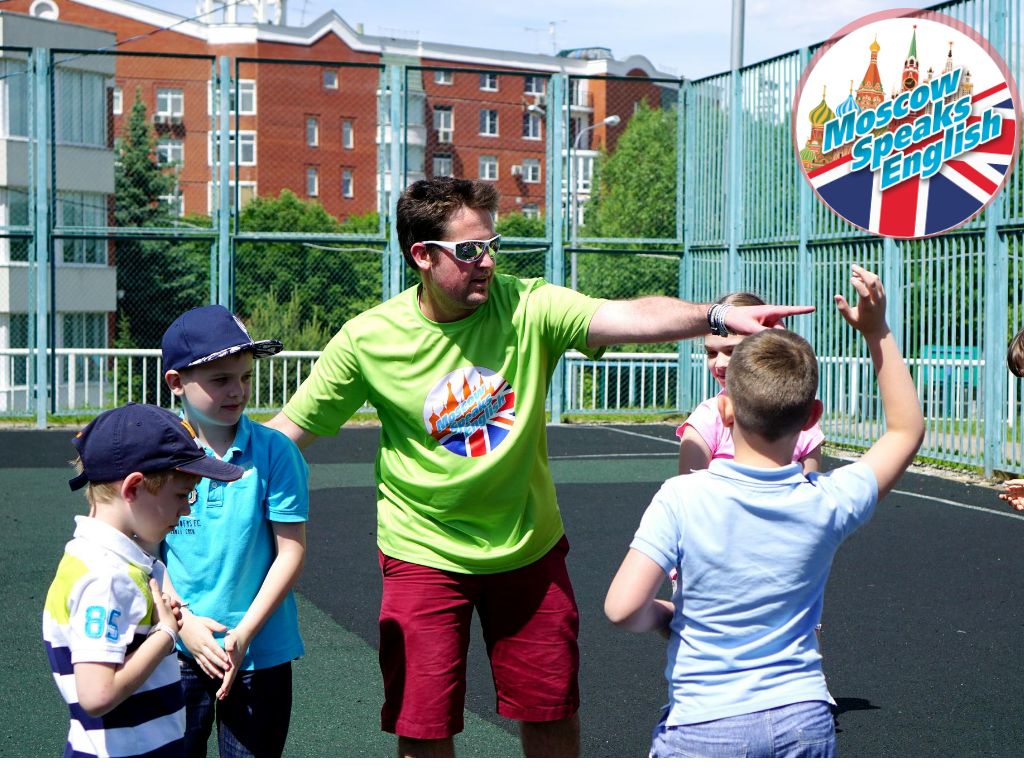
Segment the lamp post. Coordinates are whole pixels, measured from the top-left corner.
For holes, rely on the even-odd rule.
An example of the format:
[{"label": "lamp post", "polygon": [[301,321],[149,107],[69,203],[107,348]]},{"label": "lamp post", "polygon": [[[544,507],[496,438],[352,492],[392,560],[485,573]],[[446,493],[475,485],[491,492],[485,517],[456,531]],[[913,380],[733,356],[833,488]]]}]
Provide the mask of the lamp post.
[{"label": "lamp post", "polygon": [[614,114],[606,117],[600,122],[589,126],[578,133],[574,140],[572,150],[569,155],[569,187],[571,195],[569,208],[570,218],[570,243],[571,247],[570,286],[573,290],[577,290],[578,276],[577,247],[580,199],[578,182],[575,171],[575,156],[580,147],[582,138],[588,133],[602,126],[616,126],[622,121],[618,115]]}]

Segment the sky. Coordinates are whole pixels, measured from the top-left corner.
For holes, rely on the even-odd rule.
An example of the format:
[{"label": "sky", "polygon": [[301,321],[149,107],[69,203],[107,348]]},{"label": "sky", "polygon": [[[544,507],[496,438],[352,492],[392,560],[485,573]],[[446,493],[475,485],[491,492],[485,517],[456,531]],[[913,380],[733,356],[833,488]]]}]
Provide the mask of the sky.
[{"label": "sky", "polygon": [[[729,70],[730,58],[732,0],[680,0],[476,0],[288,0],[288,25],[301,27],[333,9],[353,27],[362,22],[365,33],[531,53],[551,53],[560,49],[598,46],[610,48],[619,60],[638,53],[647,57],[664,73],[694,79]],[[935,3],[918,0],[843,0],[746,0],[744,64],[749,64],[824,40],[849,23],[869,13],[896,8],[922,8]],[[196,0],[136,0],[186,16],[196,15]]]}]

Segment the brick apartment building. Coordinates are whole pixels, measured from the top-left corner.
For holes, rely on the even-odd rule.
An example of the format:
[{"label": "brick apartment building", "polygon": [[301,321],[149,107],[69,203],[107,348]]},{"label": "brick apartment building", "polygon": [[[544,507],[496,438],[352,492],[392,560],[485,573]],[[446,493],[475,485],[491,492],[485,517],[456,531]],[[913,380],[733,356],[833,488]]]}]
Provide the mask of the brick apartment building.
[{"label": "brick apartment building", "polygon": [[[511,52],[367,35],[331,11],[302,28],[260,21],[285,14],[272,0],[244,0],[229,6],[206,0],[211,13],[196,21],[128,0],[6,0],[1,11],[39,16],[112,32],[117,38],[116,76],[109,83],[112,136],[119,135],[137,93],[145,104],[157,136],[160,161],[176,165],[179,187],[171,201],[182,214],[207,213],[212,207],[211,135],[215,128],[210,58],[183,58],[232,56],[238,126],[237,190],[242,205],[255,196],[276,196],[286,187],[301,197],[317,200],[339,219],[378,210],[391,181],[380,169],[391,138],[382,68],[389,63],[407,64],[406,181],[435,174],[492,179],[502,193],[502,212],[514,210],[538,216],[544,205],[546,87],[550,73],[566,73],[571,77],[570,138],[578,137],[576,194],[581,201],[588,195],[593,159],[599,146],[612,146],[640,99],[657,106],[674,86],[620,78],[665,78],[641,55],[617,61],[606,49],[573,50],[557,56]],[[623,118],[617,127],[599,125],[611,113]]]}]

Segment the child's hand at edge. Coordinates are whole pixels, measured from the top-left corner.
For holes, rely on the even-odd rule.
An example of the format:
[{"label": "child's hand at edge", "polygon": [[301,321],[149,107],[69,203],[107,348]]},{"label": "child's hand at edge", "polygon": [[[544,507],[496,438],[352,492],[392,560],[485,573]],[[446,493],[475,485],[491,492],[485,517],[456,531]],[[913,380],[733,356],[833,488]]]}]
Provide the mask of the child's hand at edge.
[{"label": "child's hand at edge", "polygon": [[1014,510],[1024,512],[1024,479],[1012,479],[1004,482],[1004,493],[999,494],[999,498],[1007,502]]},{"label": "child's hand at edge", "polygon": [[221,701],[227,698],[251,640],[245,632],[236,628],[229,630],[225,638],[225,650],[230,654],[231,666],[224,674],[222,684],[215,697]]}]

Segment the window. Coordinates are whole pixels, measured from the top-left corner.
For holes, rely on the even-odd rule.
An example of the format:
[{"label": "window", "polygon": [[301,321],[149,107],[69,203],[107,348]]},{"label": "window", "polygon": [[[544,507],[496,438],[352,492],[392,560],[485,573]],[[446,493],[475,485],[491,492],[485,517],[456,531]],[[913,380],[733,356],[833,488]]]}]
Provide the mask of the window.
[{"label": "window", "polygon": [[[237,203],[239,211],[249,203],[256,198],[256,182],[251,182],[242,181],[237,186],[237,190],[238,198]],[[215,185],[211,182],[207,183],[208,195],[208,212],[212,214],[216,208],[215,191]],[[236,183],[232,180],[229,184],[229,193],[231,197],[230,205],[235,205]]]},{"label": "window", "polygon": [[[67,348],[92,349],[102,349],[107,347],[107,315],[103,313],[63,313],[62,318],[62,346]],[[97,381],[104,373],[100,356],[81,356],[76,356],[75,381],[79,383],[86,381],[87,372],[89,381]]]},{"label": "window", "polygon": [[[29,223],[29,198],[27,189],[12,188],[0,189],[0,226],[7,227],[26,227]],[[9,261],[20,262],[28,261],[31,240],[16,238],[0,238],[0,261],[4,261],[4,254]]]},{"label": "window", "polygon": [[56,4],[50,0],[33,0],[29,10],[29,14],[34,17],[56,21],[59,17],[59,9]]},{"label": "window", "polygon": [[539,206],[535,204],[527,204],[522,207],[522,212],[527,219],[540,219],[540,213]]},{"label": "window", "polygon": [[[68,192],[58,192],[56,203],[56,221],[58,227],[90,228],[105,227],[108,222],[108,212],[107,197],[103,194]],[[96,239],[68,239],[57,239],[56,251],[60,253],[62,262],[66,264],[107,264],[106,240]]]},{"label": "window", "polygon": [[586,80],[570,79],[570,103],[574,106],[588,106],[588,88]]},{"label": "window", "polygon": [[341,182],[342,196],[345,198],[354,198],[353,172],[351,169],[342,169]]},{"label": "window", "polygon": [[[256,164],[256,131],[238,131],[238,165],[251,166]],[[208,165],[213,165],[214,143],[217,139],[218,134],[210,132],[208,146]],[[235,132],[231,131],[229,135],[229,162],[235,162]]]},{"label": "window", "polygon": [[479,131],[480,135],[494,136],[498,136],[498,115],[497,110],[491,109],[484,109],[480,111],[480,124]]},{"label": "window", "polygon": [[329,70],[323,70],[322,82],[325,89],[338,89],[338,74],[336,70]]},{"label": "window", "polygon": [[309,197],[317,197],[319,188],[319,175],[318,168],[314,167],[308,167],[306,170],[306,195]]},{"label": "window", "polygon": [[101,348],[106,346],[106,339],[107,319],[105,313],[64,313],[63,318],[63,346],[75,348]]},{"label": "window", "polygon": [[112,93],[112,113],[115,115],[123,115],[123,91],[121,87],[114,87]]},{"label": "window", "polygon": [[[27,314],[8,314],[9,324],[8,347],[12,349],[19,348],[29,348],[29,319]],[[17,385],[26,385],[28,380],[28,358],[19,355],[10,360],[13,369],[10,384]]]},{"label": "window", "polygon": [[527,95],[537,96],[546,94],[546,82],[547,78],[539,75],[527,75],[524,79],[524,93]]},{"label": "window", "polygon": [[435,84],[444,85],[453,85],[453,72],[450,70],[435,70],[434,75],[434,80]]},{"label": "window", "polygon": [[584,192],[590,192],[593,175],[594,156],[586,156],[584,157],[578,157],[575,162],[578,174],[577,181],[579,191]]},{"label": "window", "polygon": [[354,148],[354,139],[353,124],[351,120],[342,120],[342,147],[345,149],[350,149]]},{"label": "window", "polygon": [[156,149],[157,161],[160,165],[184,165],[184,141],[179,139],[168,139],[162,138],[157,141]]},{"label": "window", "polygon": [[317,147],[319,144],[319,122],[317,117],[306,117],[306,144],[310,147]]},{"label": "window", "polygon": [[480,90],[485,91],[498,91],[498,75],[494,73],[480,73]]},{"label": "window", "polygon": [[570,119],[569,130],[569,140],[574,148],[579,149],[589,149],[589,135],[586,141],[577,146],[575,142],[580,133],[587,127],[583,119],[579,117],[574,117]]},{"label": "window", "polygon": [[542,138],[541,129],[542,121],[540,115],[533,112],[527,111],[523,116],[523,138],[534,140],[539,140]]},{"label": "window", "polygon": [[492,156],[484,155],[479,158],[479,178],[482,180],[497,180],[498,176],[498,161],[496,156]]},{"label": "window", "polygon": [[0,135],[24,137],[28,136],[29,82],[28,63],[24,61],[6,60],[0,59],[0,110]]},{"label": "window", "polygon": [[438,153],[433,156],[432,176],[437,177],[444,177],[453,176],[453,161],[451,153]]},{"label": "window", "polygon": [[[256,115],[256,80],[239,80],[232,85],[230,96],[230,111],[243,115]],[[207,113],[211,115],[215,113],[214,104],[219,102],[219,94],[210,81],[208,85],[208,108]]]},{"label": "window", "polygon": [[178,217],[184,216],[184,200],[183,195],[179,187],[175,184],[175,189],[169,195],[162,195],[158,198],[166,207],[167,211],[171,216]]},{"label": "window", "polygon": [[439,143],[451,143],[453,139],[453,111],[451,106],[435,106],[433,113],[433,125],[438,134],[437,139]]},{"label": "window", "polygon": [[96,147],[107,147],[106,77],[98,74],[58,67],[55,80],[55,125],[57,142]]},{"label": "window", "polygon": [[157,98],[155,114],[162,116],[175,116],[179,117],[183,115],[184,107],[184,93],[182,89],[170,88],[162,88],[157,90]]},{"label": "window", "polygon": [[533,158],[527,158],[523,160],[522,169],[522,177],[524,182],[529,183],[539,183],[541,180],[541,163],[539,159]]}]

